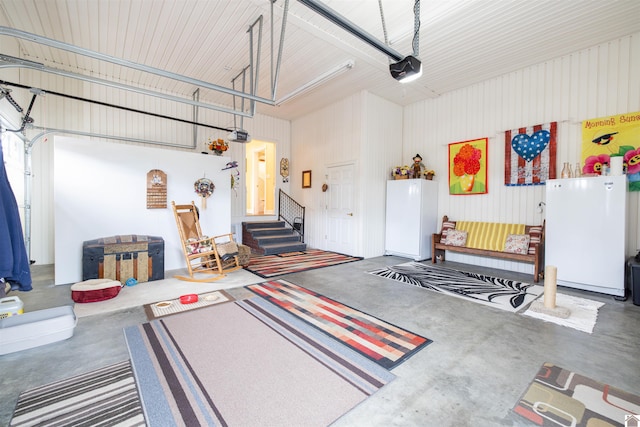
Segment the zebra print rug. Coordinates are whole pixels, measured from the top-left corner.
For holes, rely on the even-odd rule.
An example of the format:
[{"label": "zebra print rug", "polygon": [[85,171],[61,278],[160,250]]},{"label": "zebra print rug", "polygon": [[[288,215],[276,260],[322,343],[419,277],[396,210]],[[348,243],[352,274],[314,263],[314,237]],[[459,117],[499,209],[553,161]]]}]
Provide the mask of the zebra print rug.
[{"label": "zebra print rug", "polygon": [[541,295],[544,289],[542,286],[525,283],[502,278],[493,277],[475,273],[461,271],[414,262],[409,262],[368,272],[371,274],[438,292],[462,298],[508,311],[516,312],[527,305]]}]

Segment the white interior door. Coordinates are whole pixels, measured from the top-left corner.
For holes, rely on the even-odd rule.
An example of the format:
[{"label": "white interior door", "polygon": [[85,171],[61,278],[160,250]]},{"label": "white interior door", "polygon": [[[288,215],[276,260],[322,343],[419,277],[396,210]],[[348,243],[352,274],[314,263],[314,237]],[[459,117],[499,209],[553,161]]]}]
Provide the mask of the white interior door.
[{"label": "white interior door", "polygon": [[327,250],[349,255],[355,254],[355,200],[354,187],[353,183],[355,178],[355,164],[348,164],[328,167],[327,172],[327,181],[328,187],[326,201],[327,221],[326,238]]}]

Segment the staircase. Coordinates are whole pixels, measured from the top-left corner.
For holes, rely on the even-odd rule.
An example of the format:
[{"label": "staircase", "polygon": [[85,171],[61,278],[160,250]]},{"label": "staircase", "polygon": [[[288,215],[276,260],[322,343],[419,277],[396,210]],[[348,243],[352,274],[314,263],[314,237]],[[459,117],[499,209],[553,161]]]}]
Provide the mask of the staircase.
[{"label": "staircase", "polygon": [[306,244],[301,241],[301,236],[294,230],[286,225],[284,221],[275,221],[242,222],[242,243],[252,248],[252,252],[263,255],[269,255],[306,250]]}]

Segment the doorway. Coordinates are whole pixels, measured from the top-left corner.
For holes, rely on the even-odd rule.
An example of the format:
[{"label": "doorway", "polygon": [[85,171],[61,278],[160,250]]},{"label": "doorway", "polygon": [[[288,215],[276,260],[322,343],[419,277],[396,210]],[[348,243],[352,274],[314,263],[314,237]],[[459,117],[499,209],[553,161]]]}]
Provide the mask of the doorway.
[{"label": "doorway", "polygon": [[246,215],[275,215],[275,143],[256,140],[254,140],[244,146],[246,147]]},{"label": "doorway", "polygon": [[326,209],[327,226],[326,231],[326,238],[327,250],[340,253],[347,255],[354,255],[356,251],[355,240],[355,226],[354,215],[356,215],[355,208],[355,196],[354,192],[355,166],[353,163],[327,167],[327,182],[328,188],[325,194],[327,198]]}]

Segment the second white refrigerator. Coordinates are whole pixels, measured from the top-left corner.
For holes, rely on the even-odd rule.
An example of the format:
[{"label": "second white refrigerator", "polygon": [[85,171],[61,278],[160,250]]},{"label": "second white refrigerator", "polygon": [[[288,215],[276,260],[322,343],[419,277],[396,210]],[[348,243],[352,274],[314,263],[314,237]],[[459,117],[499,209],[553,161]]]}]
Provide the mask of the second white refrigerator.
[{"label": "second white refrigerator", "polygon": [[438,185],[436,181],[421,179],[387,181],[386,217],[385,250],[385,255],[396,255],[420,261],[431,258],[431,235],[437,232],[438,222],[437,213]]},{"label": "second white refrigerator", "polygon": [[622,175],[547,180],[546,188],[545,264],[557,266],[557,284],[570,287],[620,296],[625,296],[625,270],[627,177]]}]

